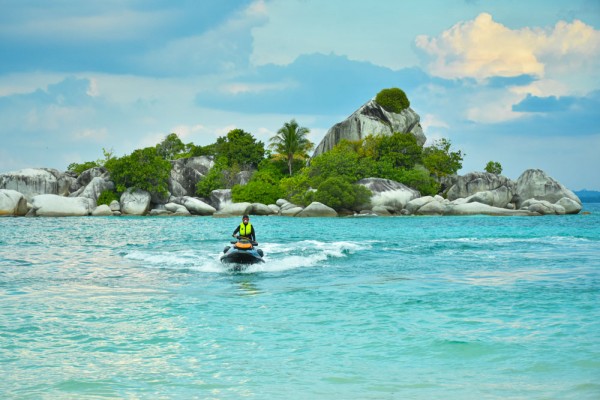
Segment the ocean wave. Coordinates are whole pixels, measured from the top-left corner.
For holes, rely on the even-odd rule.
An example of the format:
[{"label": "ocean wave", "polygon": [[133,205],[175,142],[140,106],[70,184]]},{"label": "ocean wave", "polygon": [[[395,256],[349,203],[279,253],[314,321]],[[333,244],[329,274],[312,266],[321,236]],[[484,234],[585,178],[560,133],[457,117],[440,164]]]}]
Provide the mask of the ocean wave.
[{"label": "ocean wave", "polygon": [[[326,242],[311,240],[289,243],[264,243],[259,246],[265,252],[264,263],[251,265],[243,269],[242,273],[272,272],[280,272],[300,268],[320,266],[328,259],[342,258],[362,250],[369,249],[373,246],[370,242],[352,242],[348,241]],[[146,267],[172,269],[186,269],[201,272],[216,273],[231,272],[231,268],[220,262],[221,251],[215,253],[214,249],[204,249],[194,250],[168,251],[137,250],[123,254],[126,259],[139,262]]]}]

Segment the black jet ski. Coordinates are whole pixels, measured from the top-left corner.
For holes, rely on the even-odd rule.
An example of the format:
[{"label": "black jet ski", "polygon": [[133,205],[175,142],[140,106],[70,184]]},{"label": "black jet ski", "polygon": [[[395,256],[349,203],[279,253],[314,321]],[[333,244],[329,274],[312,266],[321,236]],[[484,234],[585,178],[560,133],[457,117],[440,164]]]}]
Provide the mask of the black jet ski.
[{"label": "black jet ski", "polygon": [[223,251],[224,254],[220,257],[221,263],[232,264],[252,264],[264,262],[263,257],[263,251],[257,248],[258,244],[246,238],[238,237],[236,241],[231,241],[232,246],[226,246]]}]

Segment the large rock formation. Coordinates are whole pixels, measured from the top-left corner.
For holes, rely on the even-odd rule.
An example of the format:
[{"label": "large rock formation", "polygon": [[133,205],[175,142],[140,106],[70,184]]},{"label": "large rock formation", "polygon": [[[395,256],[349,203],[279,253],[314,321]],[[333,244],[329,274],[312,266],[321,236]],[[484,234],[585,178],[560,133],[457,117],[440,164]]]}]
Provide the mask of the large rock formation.
[{"label": "large rock formation", "polygon": [[[472,172],[456,178],[455,182],[450,188],[447,193],[448,200],[452,201],[461,198],[467,198],[478,193],[495,191],[501,199],[497,199],[497,202],[502,204],[489,204],[490,206],[505,207],[511,201],[515,191],[515,183],[509,179],[503,176],[484,172]],[[488,204],[488,201],[482,203]]]},{"label": "large rock formation", "polygon": [[120,198],[121,210],[123,214],[132,215],[144,215],[148,212],[150,208],[151,196],[147,191],[129,189],[123,193]]},{"label": "large rock formation", "polygon": [[172,195],[177,197],[186,196],[191,196],[195,195],[197,182],[204,178],[208,172],[214,165],[212,157],[201,156],[197,157],[185,158],[171,161],[172,167],[168,183],[169,191]]},{"label": "large rock formation", "polygon": [[360,140],[370,134],[377,135],[390,135],[396,132],[411,133],[415,136],[419,145],[423,146],[426,141],[426,138],[421,127],[419,115],[410,108],[405,109],[400,113],[393,113],[389,112],[384,109],[372,99],[352,114],[345,120],[331,127],[313,153],[313,157],[330,150],[343,139],[354,141]]},{"label": "large rock formation", "polygon": [[76,216],[87,216],[93,211],[94,207],[91,199],[80,197],[66,197],[53,194],[41,194],[33,197],[31,201],[32,207],[32,215],[39,216],[53,217]]},{"label": "large rock formation", "polygon": [[416,198],[420,197],[420,193],[416,190],[412,189],[401,183],[387,179],[375,178],[365,178],[357,182],[357,184],[364,186],[372,192],[371,205],[373,209],[377,208],[380,212],[384,209],[391,214],[396,214],[401,212],[408,202]]},{"label": "large rock formation", "polygon": [[549,176],[544,171],[537,169],[530,169],[523,172],[516,182],[517,204],[517,208],[521,208],[522,204],[528,199],[545,200],[552,204],[557,202],[564,198],[570,199],[579,204],[579,208],[578,213],[581,209],[581,201],[573,192]]},{"label": "large rock formation", "polygon": [[19,171],[10,172],[0,175],[0,188],[5,189],[14,190],[23,194],[25,198],[29,201],[37,195],[44,194],[58,194],[58,181],[55,175],[45,169],[30,168],[18,170]]},{"label": "large rock formation", "polygon": [[27,206],[27,202],[25,198],[22,193],[12,190],[0,189],[0,216],[22,216],[26,215],[28,210]]}]

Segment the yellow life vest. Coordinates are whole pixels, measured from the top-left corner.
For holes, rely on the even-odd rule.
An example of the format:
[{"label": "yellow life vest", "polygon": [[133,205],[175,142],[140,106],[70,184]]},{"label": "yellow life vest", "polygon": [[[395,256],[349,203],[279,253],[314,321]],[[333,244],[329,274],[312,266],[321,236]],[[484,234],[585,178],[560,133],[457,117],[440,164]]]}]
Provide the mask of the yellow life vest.
[{"label": "yellow life vest", "polygon": [[240,236],[250,236],[252,231],[252,227],[251,223],[246,224],[242,223],[241,222],[239,232]]}]

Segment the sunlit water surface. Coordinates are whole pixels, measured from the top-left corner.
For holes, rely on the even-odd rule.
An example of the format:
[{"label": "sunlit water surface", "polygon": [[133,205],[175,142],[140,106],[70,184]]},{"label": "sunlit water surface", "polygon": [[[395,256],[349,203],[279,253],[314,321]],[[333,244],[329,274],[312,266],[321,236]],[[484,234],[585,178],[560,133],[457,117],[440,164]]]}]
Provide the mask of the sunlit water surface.
[{"label": "sunlit water surface", "polygon": [[585,204],[591,215],[532,217],[416,217],[309,219],[273,217],[252,217],[266,262],[240,273],[227,270],[218,260],[239,218],[188,217],[0,218],[0,394],[3,399],[59,399],[104,398],[147,399],[235,399],[239,398],[340,399],[600,399],[600,204]]}]

